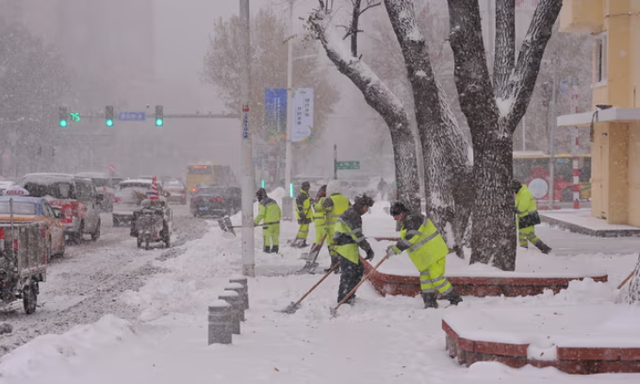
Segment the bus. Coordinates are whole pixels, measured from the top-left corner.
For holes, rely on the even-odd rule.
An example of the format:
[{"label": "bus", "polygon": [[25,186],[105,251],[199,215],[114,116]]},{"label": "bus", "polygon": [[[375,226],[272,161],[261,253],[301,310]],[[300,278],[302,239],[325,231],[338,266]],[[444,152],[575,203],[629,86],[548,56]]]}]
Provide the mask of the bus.
[{"label": "bus", "polygon": [[187,166],[186,179],[186,187],[190,194],[194,193],[197,185],[201,183],[209,184],[214,183],[218,183],[222,185],[236,186],[237,183],[233,171],[229,165],[222,165],[205,162],[197,164],[192,164]]},{"label": "bus", "polygon": [[[529,186],[530,189],[536,200],[548,201],[550,172],[549,171],[550,160],[551,156],[539,151],[516,152],[513,152],[513,172],[514,178]],[[554,201],[565,202],[573,202],[573,157],[571,154],[563,153],[555,155],[554,176]],[[589,200],[591,197],[591,155],[577,155],[578,159],[580,190],[580,200]]]}]

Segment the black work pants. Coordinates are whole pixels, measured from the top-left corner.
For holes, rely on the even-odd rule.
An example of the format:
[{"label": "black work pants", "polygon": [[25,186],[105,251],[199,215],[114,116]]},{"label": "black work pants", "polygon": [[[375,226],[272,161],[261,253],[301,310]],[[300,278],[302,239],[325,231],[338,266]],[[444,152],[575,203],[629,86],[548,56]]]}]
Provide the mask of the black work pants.
[{"label": "black work pants", "polygon": [[[344,299],[362,279],[364,272],[364,266],[360,262],[356,264],[341,256],[339,256],[340,261],[341,275],[338,296],[338,303]],[[355,298],[355,293],[347,300],[347,304]]]}]

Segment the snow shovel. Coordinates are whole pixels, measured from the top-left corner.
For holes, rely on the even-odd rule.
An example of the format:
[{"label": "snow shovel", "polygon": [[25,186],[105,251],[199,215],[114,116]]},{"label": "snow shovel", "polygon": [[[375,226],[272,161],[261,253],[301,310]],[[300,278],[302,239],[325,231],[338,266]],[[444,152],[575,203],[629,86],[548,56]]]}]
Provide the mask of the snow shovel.
[{"label": "snow shovel", "polygon": [[279,310],[275,312],[285,313],[290,314],[294,314],[298,309],[301,302],[317,287],[339,266],[339,263],[336,263],[316,284],[295,303],[291,303],[283,310]]},{"label": "snow shovel", "polygon": [[237,235],[236,234],[233,228],[241,227],[239,226],[234,226],[232,225],[230,217],[227,216],[218,220],[219,227],[225,232],[227,232],[231,233],[235,236]]},{"label": "snow shovel", "polygon": [[362,279],[358,285],[351,290],[338,304],[336,307],[330,309],[330,313],[332,318],[336,318],[338,308],[352,296],[361,285],[370,278],[370,277],[377,269],[377,268],[389,257],[385,255],[375,267]]},{"label": "snow shovel", "polygon": [[303,255],[299,258],[307,261],[306,262],[302,269],[300,269],[296,274],[311,273],[320,265],[316,261],[318,257],[324,243],[325,239],[327,235],[325,234],[321,239],[321,241],[316,248],[312,250],[308,253],[303,253]]}]

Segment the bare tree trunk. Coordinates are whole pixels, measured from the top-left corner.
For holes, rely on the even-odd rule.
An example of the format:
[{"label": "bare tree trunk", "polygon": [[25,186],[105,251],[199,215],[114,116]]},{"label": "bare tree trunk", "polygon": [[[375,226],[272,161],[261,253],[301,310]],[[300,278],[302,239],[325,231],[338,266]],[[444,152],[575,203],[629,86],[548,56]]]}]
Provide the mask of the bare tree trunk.
[{"label": "bare tree trunk", "polygon": [[415,13],[412,0],[384,0],[393,29],[401,48],[413,93],[415,115],[423,153],[427,214],[444,234],[450,248],[456,251],[459,256],[464,257],[462,250],[463,237],[469,223],[470,213],[473,200],[473,189],[469,188],[468,179],[471,173],[471,166],[468,154],[469,146],[453,115],[445,95],[434,74],[429,55],[426,41],[415,21]]},{"label": "bare tree trunk", "polygon": [[407,113],[397,97],[380,80],[363,61],[350,55],[346,55],[336,46],[342,42],[335,32],[332,25],[327,23],[331,17],[321,3],[321,7],[309,16],[309,22],[317,39],[321,42],[329,58],[336,66],[338,70],[352,81],[362,93],[367,103],[380,114],[389,128],[394,151],[394,155],[398,200],[405,202],[409,207],[420,208],[419,183],[417,161],[415,153],[415,145]]}]

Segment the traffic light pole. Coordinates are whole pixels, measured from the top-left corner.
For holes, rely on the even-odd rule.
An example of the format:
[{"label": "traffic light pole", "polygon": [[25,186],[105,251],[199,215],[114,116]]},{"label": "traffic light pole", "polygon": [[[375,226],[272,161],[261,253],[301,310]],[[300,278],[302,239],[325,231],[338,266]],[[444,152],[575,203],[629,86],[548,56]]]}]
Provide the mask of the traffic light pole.
[{"label": "traffic light pole", "polygon": [[241,133],[241,162],[243,171],[242,188],[242,250],[243,272],[245,276],[255,277],[254,221],[253,210],[253,200],[255,185],[255,170],[253,166],[252,151],[252,137],[249,126],[250,75],[250,23],[249,0],[239,0],[240,12],[240,36],[239,57],[242,124]]}]

